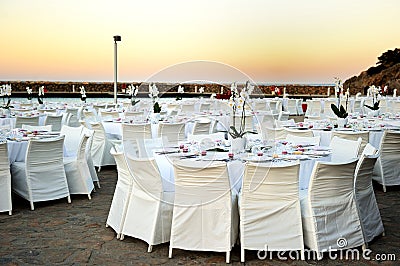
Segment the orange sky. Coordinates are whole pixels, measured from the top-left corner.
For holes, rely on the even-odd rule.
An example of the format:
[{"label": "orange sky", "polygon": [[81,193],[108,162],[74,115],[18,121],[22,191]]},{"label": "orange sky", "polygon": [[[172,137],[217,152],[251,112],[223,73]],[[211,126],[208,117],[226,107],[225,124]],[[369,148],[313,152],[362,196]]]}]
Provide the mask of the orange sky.
[{"label": "orange sky", "polygon": [[[238,69],[254,80],[260,82],[314,83],[332,83],[335,76],[344,80],[361,72],[377,62],[377,57],[385,51],[399,46],[400,1],[396,0],[279,0],[210,0],[194,1],[172,0],[124,1],[80,0],[57,1],[51,0],[1,0],[0,5],[1,41],[0,80],[113,81],[113,66],[114,52],[113,35],[122,35],[122,42],[118,43],[118,81],[144,81],[161,70],[178,64],[200,60],[216,62]],[[222,73],[219,81],[234,81]],[[180,77],[172,75],[168,79],[173,80]]]}]

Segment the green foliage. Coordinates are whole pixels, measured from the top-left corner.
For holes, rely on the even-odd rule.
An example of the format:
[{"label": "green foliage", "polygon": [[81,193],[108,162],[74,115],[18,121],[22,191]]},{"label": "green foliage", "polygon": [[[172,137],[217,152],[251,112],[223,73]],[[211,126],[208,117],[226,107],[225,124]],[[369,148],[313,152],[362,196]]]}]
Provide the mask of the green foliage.
[{"label": "green foliage", "polygon": [[331,108],[333,112],[334,112],[337,117],[341,118],[345,118],[349,115],[348,114],[346,110],[343,106],[344,105],[340,105],[340,108],[338,108],[335,104],[331,104]]},{"label": "green foliage", "polygon": [[241,132],[237,131],[237,130],[234,126],[230,126],[230,130],[229,134],[230,134],[232,138],[240,138],[244,136],[244,135],[249,133],[252,134],[257,134],[256,132],[250,131],[245,131]]},{"label": "green foliage", "polygon": [[141,101],[139,100],[135,100],[133,97],[131,100],[131,105],[133,106],[139,103]]},{"label": "green foliage", "polygon": [[370,109],[371,110],[379,110],[379,107],[380,101],[378,101],[374,103],[373,106],[367,105],[363,105],[366,107]]},{"label": "green foliage", "polygon": [[158,102],[155,102],[153,108],[154,113],[160,113],[161,112],[161,108]]},{"label": "green foliage", "polygon": [[390,67],[399,63],[400,63],[400,49],[398,48],[397,48],[393,50],[389,50],[385,52],[380,56],[378,58],[377,66],[370,67],[367,71],[367,74],[371,76],[372,75],[377,74]]}]

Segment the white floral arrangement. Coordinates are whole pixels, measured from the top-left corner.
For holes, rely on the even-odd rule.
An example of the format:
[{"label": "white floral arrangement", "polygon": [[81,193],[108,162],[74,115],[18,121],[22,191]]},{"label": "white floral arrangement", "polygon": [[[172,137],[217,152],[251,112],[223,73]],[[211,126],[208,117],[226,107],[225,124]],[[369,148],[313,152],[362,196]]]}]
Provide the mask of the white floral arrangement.
[{"label": "white floral arrangement", "polygon": [[379,104],[382,97],[381,93],[382,91],[379,85],[377,88],[375,85],[370,85],[367,91],[367,97],[372,97],[372,100],[373,106],[365,105],[364,103],[364,106],[372,110],[379,110]]},{"label": "white floral arrangement", "polygon": [[126,92],[129,96],[130,97],[132,106],[137,105],[135,104],[139,103],[139,100],[136,101],[136,97],[138,93],[138,86],[134,86],[132,83],[131,85],[129,85],[126,91]]},{"label": "white floral arrangement", "polygon": [[12,89],[11,84],[5,84],[0,87],[0,97],[2,98],[3,104],[1,107],[1,108],[8,109],[13,106],[10,106],[11,101],[11,97]]},{"label": "white floral arrangement", "polygon": [[154,84],[149,84],[149,97],[152,98],[153,102],[153,112],[155,113],[159,113],[161,112],[161,108],[157,100],[158,100],[159,91],[156,85]]},{"label": "white floral arrangement", "polygon": [[82,87],[79,87],[81,96],[81,100],[85,102],[86,102],[86,97],[87,99],[86,92],[84,86],[80,86]]},{"label": "white floral arrangement", "polygon": [[27,94],[28,94],[27,98],[29,101],[32,100],[32,96],[33,90],[31,88],[27,87],[26,88]]},{"label": "white floral arrangement", "polygon": [[343,94],[343,84],[341,79],[337,77],[334,78],[335,82],[335,97],[339,96],[337,95]]},{"label": "white floral arrangement", "polygon": [[199,93],[202,94],[206,91],[205,90],[204,87],[200,87],[199,89]]},{"label": "white floral arrangement", "polygon": [[44,92],[45,94],[44,86],[40,86],[38,90],[38,100],[39,104],[43,104]]},{"label": "white floral arrangement", "polygon": [[[246,117],[245,114],[245,110],[246,102],[248,103],[250,100],[250,96],[254,90],[254,86],[248,80],[245,85],[239,93],[236,82],[233,83],[230,88],[231,92],[231,96],[229,100],[229,104],[232,108],[233,112],[233,125],[231,125],[229,133],[232,138],[239,138],[243,137],[246,133],[254,133],[256,132],[245,131],[245,121]],[[240,114],[241,118],[239,127],[236,127],[235,122],[235,117],[240,109]]]}]

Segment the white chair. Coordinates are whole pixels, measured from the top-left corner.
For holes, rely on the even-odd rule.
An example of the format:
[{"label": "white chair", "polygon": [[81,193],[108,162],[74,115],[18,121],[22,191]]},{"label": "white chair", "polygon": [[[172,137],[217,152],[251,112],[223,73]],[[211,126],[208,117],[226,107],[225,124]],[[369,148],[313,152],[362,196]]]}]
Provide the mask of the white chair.
[{"label": "white chair", "polygon": [[382,137],[379,150],[380,156],[377,161],[374,168],[373,175],[373,179],[383,186],[383,191],[386,192],[386,186],[391,186],[400,185],[400,167],[398,166],[400,161],[399,151],[400,149],[400,133],[393,131],[385,131]]},{"label": "white chair", "polygon": [[87,194],[90,201],[91,198],[91,193],[94,188],[92,179],[90,173],[86,158],[86,146],[89,136],[85,135],[81,138],[78,148],[78,152],[76,157],[65,157],[63,161],[69,189],[70,194]]},{"label": "white chair", "polygon": [[286,121],[275,121],[275,124],[277,128],[281,128],[287,126],[296,126],[295,120],[294,119],[290,119]]},{"label": "white chair", "polygon": [[197,118],[194,123],[192,133],[190,134],[194,135],[209,134],[211,129],[211,120],[206,118]]},{"label": "white chair", "polygon": [[52,130],[57,132],[60,131],[63,123],[63,115],[53,115],[47,114],[44,123],[44,125],[52,125]]},{"label": "white chair", "polygon": [[185,140],[185,123],[165,123],[161,122],[159,123],[158,132],[158,137],[166,137],[169,143],[172,144],[176,144],[181,141]]},{"label": "white chair", "polygon": [[125,219],[122,227],[120,239],[123,240],[125,235],[140,239],[148,243],[148,252],[152,252],[152,246],[170,241],[172,212],[174,199],[174,192],[165,192],[163,187],[162,180],[157,164],[153,158],[136,158],[126,155],[126,160],[130,174],[133,176],[133,188],[130,197]]},{"label": "white chair", "polygon": [[186,103],[181,105],[181,113],[186,114],[191,114],[195,112],[195,108],[194,103]]},{"label": "white chair", "polygon": [[30,131],[44,131],[51,132],[52,130],[52,125],[40,126],[35,126],[27,125],[23,124],[22,127],[22,129]]},{"label": "white chair", "polygon": [[94,130],[93,138],[92,143],[92,150],[91,148],[93,162],[96,167],[98,167],[98,171],[100,171],[102,166],[115,165],[115,161],[113,157],[110,153],[111,148],[115,145],[119,145],[122,143],[121,140],[108,138],[102,124],[98,122],[93,122],[95,123],[90,123],[91,129]]},{"label": "white chair", "polygon": [[68,197],[68,203],[71,202],[66,175],[65,174],[63,162],[63,150],[64,136],[57,137],[59,138],[40,140],[30,140],[28,144],[25,162],[15,162],[11,165],[12,179],[12,188],[14,192],[30,202],[31,210],[34,210],[34,202],[46,201]]},{"label": "white chair", "polygon": [[172,258],[172,250],[175,248],[188,250],[226,252],[226,262],[229,263],[230,259],[230,251],[237,238],[238,230],[237,195],[231,192],[226,163],[213,163],[202,161],[197,162],[181,161],[174,161],[175,181],[175,200],[173,210],[173,214],[169,252],[169,257]]},{"label": "white chair", "polygon": [[211,106],[211,104],[209,103],[201,103],[199,109],[200,112],[209,111]]},{"label": "white chair", "polygon": [[281,111],[279,112],[278,121],[287,121],[289,118],[290,112]]},{"label": "white chair", "polygon": [[39,116],[25,117],[20,116],[16,116],[15,128],[21,128],[23,124],[24,125],[38,126],[39,124]]},{"label": "white chair", "polygon": [[64,144],[65,148],[65,155],[66,157],[70,156],[73,157],[77,155],[78,149],[79,144],[83,130],[84,126],[76,127],[72,127],[65,125],[63,125],[60,132],[60,135],[65,136]]},{"label": "white chair", "polygon": [[288,99],[287,102],[286,111],[289,112],[290,115],[298,115],[297,102],[299,100],[295,99]]},{"label": "white chair", "polygon": [[86,121],[86,123],[95,122],[99,121],[98,120],[97,116],[94,109],[90,110],[82,110],[81,118],[79,119]]},{"label": "white chair", "polygon": [[117,234],[117,239],[120,239],[121,234],[127,211],[133,187],[133,177],[130,173],[128,167],[123,151],[117,151],[114,146],[111,151],[111,153],[114,157],[117,166],[118,178],[113,197],[109,212],[106,223],[107,228],[109,225]]},{"label": "white chair", "polygon": [[84,128],[83,133],[89,136],[89,138],[87,142],[85,151],[86,159],[89,169],[91,177],[93,182],[97,183],[97,187],[100,188],[101,186],[99,180],[94,164],[91,152],[92,146],[93,137],[94,131],[86,128]]},{"label": "white chair", "polygon": [[370,155],[362,154],[362,155],[357,165],[355,173],[355,197],[357,204],[363,232],[365,241],[366,243],[370,242],[377,236],[384,234],[384,229],[381,217],[374,193],[372,182],[372,177],[373,169],[379,155],[380,154]]},{"label": "white chair", "polygon": [[312,130],[308,129],[304,129],[300,130],[296,129],[285,128],[286,134],[290,134],[294,136],[303,137],[312,137],[314,136]]},{"label": "white chair", "polygon": [[134,155],[138,156],[138,149],[136,140],[139,139],[151,139],[152,137],[151,123],[129,124],[124,124],[126,123],[122,124],[122,141],[124,148],[124,152],[128,154]]},{"label": "white chair", "polygon": [[278,140],[282,140],[286,139],[287,133],[285,129],[286,128],[270,128],[266,127],[261,129],[262,131],[262,135],[264,140],[273,141]]},{"label": "white chair", "polygon": [[298,136],[290,134],[289,133],[286,137],[286,141],[287,141],[293,144],[303,144],[314,145],[318,146],[320,143],[320,136],[308,137]]},{"label": "white chair", "polygon": [[322,107],[321,102],[320,100],[308,100],[307,103],[307,109],[305,115],[306,116],[321,116]]},{"label": "white chair", "polygon": [[342,162],[349,161],[353,159],[358,157],[360,146],[361,146],[362,138],[358,138],[358,140],[357,141],[353,140],[349,140],[341,138],[340,138],[336,136],[332,138],[329,146],[332,150],[331,159],[332,162]]},{"label": "white chair", "polygon": [[82,107],[77,108],[73,107],[74,108],[68,108],[66,109],[66,113],[68,116],[67,121],[67,125],[71,127],[78,127],[81,125],[79,121],[80,119],[82,108]]},{"label": "white chair", "polygon": [[5,142],[1,143],[0,144],[0,212],[3,212],[8,211],[10,216],[12,213],[12,207],[11,186],[11,182],[10,165],[8,157],[8,154],[7,143]]},{"label": "white chair", "polygon": [[252,164],[248,163],[245,167],[243,182],[239,203],[240,225],[241,262],[245,262],[245,250],[264,250],[267,246],[269,251],[278,251],[301,250],[301,259],[304,259],[304,249],[299,190],[299,163],[287,165],[279,166],[268,164]]},{"label": "white chair", "polygon": [[359,156],[369,142],[369,132],[367,131],[348,132],[338,131],[332,131],[331,138],[332,138],[335,136],[345,139],[357,141],[359,139],[357,138],[362,138],[362,141],[359,150]]},{"label": "white chair", "polygon": [[100,110],[100,117],[102,121],[105,120],[110,120],[114,119],[119,118],[119,112],[117,111],[112,111]]},{"label": "white chair", "polygon": [[362,231],[361,224],[354,195],[354,174],[358,159],[341,163],[323,162],[317,161],[314,166],[308,190],[300,190],[304,244],[311,250],[317,252],[317,259],[321,258],[322,252],[334,249],[346,249],[358,247],[365,243]]}]

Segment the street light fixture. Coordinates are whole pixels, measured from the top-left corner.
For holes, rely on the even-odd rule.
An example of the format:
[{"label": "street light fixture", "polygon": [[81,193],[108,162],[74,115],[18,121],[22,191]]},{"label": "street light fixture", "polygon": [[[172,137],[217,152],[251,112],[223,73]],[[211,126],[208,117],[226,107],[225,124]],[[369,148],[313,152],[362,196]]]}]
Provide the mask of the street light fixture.
[{"label": "street light fixture", "polygon": [[113,35],[114,41],[114,103],[117,104],[117,42],[120,41],[121,41],[121,36],[117,35],[115,35],[114,37]]}]

